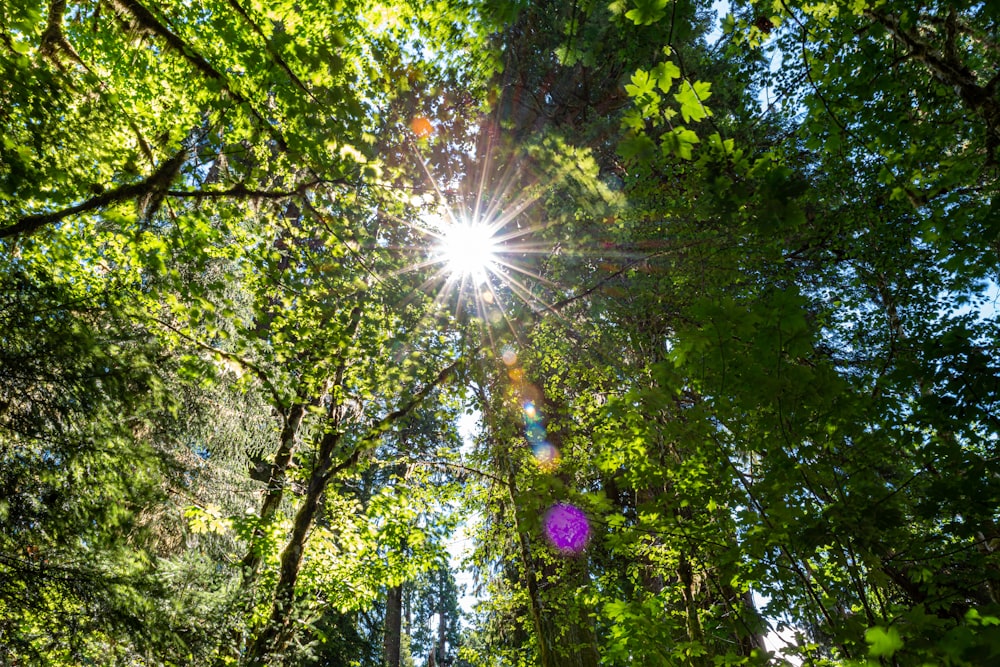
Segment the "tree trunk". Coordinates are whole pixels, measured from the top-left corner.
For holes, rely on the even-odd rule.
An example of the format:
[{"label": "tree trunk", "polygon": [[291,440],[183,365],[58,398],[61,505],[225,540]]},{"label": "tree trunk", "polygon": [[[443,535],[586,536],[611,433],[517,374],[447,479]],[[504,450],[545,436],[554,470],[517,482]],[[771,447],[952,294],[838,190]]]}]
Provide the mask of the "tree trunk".
[{"label": "tree trunk", "polygon": [[[267,488],[259,513],[261,526],[265,526],[271,522],[281,502],[285,485],[285,475],[294,451],[294,441],[305,412],[305,405],[297,402],[291,408],[285,418],[280,436],[278,449],[269,468]],[[252,581],[256,576],[262,557],[261,552],[253,546],[242,561],[244,585]],[[254,535],[255,540],[264,538],[262,529],[257,529]]]},{"label": "tree trunk", "polygon": [[446,650],[447,646],[446,637],[446,633],[447,623],[449,619],[445,601],[444,584],[440,579],[444,579],[439,575],[440,587],[438,595],[438,629],[437,656],[439,664],[446,664]]},{"label": "tree trunk", "polygon": [[[332,457],[340,438],[340,433],[332,432],[325,435],[320,444],[319,461],[311,476],[306,494],[295,517],[291,535],[281,555],[278,581],[276,587],[269,620],[249,649],[246,664],[251,667],[264,667],[271,662],[272,657],[280,654],[288,641],[293,624],[291,616],[294,602],[294,591],[307,538],[318,508],[320,499],[333,472]],[[338,469],[350,464],[353,456],[340,465]]]},{"label": "tree trunk", "polygon": [[386,609],[384,627],[384,663],[386,667],[400,667],[400,656],[402,621],[402,585],[388,588],[386,603]]}]

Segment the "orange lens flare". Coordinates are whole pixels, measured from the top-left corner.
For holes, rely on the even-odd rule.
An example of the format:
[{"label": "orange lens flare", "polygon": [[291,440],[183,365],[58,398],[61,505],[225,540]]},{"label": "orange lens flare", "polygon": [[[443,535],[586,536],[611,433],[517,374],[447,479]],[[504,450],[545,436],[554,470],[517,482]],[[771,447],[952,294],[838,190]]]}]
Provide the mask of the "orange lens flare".
[{"label": "orange lens flare", "polygon": [[434,132],[434,127],[430,121],[425,117],[421,116],[417,116],[412,119],[410,125],[411,131],[419,138],[423,138],[428,136]]}]

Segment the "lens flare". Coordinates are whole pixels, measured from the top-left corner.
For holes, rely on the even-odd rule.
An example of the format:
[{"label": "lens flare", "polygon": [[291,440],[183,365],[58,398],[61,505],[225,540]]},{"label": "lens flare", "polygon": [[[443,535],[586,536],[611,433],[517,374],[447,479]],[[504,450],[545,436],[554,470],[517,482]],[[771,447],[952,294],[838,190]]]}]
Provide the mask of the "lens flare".
[{"label": "lens flare", "polygon": [[533,444],[542,442],[546,439],[547,435],[545,428],[539,424],[529,424],[525,430],[526,437],[529,442]]},{"label": "lens flare", "polygon": [[544,528],[546,537],[557,550],[565,554],[578,554],[585,548],[590,536],[590,528],[586,516],[582,510],[568,503],[559,503],[548,510],[544,520]]},{"label": "lens flare", "polygon": [[560,462],[561,458],[556,447],[547,441],[543,441],[532,446],[535,461],[539,468],[544,472],[550,472],[556,469]]},{"label": "lens flare", "polygon": [[410,126],[413,133],[419,138],[423,138],[428,136],[434,132],[434,128],[430,120],[425,117],[417,116],[412,119]]},{"label": "lens flare", "polygon": [[452,277],[460,279],[471,278],[479,283],[486,282],[487,272],[495,266],[499,247],[492,228],[482,223],[455,222],[443,228],[439,246],[440,260],[444,263],[446,270]]}]

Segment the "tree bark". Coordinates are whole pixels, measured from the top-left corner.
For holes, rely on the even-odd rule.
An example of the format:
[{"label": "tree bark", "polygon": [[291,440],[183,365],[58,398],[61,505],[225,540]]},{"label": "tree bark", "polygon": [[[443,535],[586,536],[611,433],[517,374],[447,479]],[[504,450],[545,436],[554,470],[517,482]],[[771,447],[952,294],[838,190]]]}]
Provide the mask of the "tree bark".
[{"label": "tree bark", "polygon": [[57,223],[70,216],[103,208],[116,203],[128,200],[146,200],[147,215],[153,207],[149,202],[162,198],[170,184],[176,177],[187,156],[187,150],[183,149],[162,163],[149,177],[142,181],[122,186],[93,197],[79,204],[61,210],[24,216],[15,223],[4,227],[0,227],[0,238],[31,234],[48,225]]},{"label": "tree bark", "polygon": [[361,449],[356,449],[346,460],[334,467],[332,459],[342,434],[334,431],[324,435],[319,448],[319,461],[310,478],[305,496],[294,519],[292,533],[280,557],[279,578],[275,588],[274,598],[268,622],[250,647],[246,664],[252,667],[265,667],[283,651],[290,637],[293,624],[294,589],[298,576],[306,542],[319,506],[320,499],[332,474],[355,464]]},{"label": "tree bark", "polygon": [[402,620],[402,585],[389,588],[387,593],[384,632],[384,663],[386,667],[400,667],[400,655]]},{"label": "tree bark", "polygon": [[[297,402],[291,408],[285,418],[279,441],[279,446],[270,469],[267,490],[259,514],[261,525],[265,525],[272,520],[282,500],[286,474],[294,449],[294,442],[305,411],[305,405]],[[244,585],[254,579],[262,558],[261,552],[253,544],[242,562]],[[255,540],[263,537],[259,528],[255,533]]]}]

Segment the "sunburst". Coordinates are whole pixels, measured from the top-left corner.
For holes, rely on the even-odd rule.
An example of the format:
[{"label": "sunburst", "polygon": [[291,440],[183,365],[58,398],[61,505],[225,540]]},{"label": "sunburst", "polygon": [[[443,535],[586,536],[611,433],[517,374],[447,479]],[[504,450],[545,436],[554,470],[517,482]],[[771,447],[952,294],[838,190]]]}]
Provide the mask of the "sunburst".
[{"label": "sunburst", "polygon": [[523,301],[533,310],[544,310],[546,305],[537,291],[538,285],[551,284],[537,269],[537,257],[551,254],[551,247],[533,239],[543,227],[531,221],[530,210],[544,190],[539,183],[525,187],[517,160],[508,165],[490,189],[486,184],[490,161],[488,148],[487,156],[480,165],[479,182],[470,189],[467,184],[460,184],[446,191],[421,159],[432,192],[414,201],[417,212],[410,220],[398,220],[421,234],[427,241],[409,249],[420,253],[421,257],[398,272],[403,273],[432,269],[419,291],[434,293],[435,302],[458,316],[471,311],[482,320],[495,325],[509,320],[504,304],[510,305],[513,298]]},{"label": "sunburst", "polygon": [[[559,285],[546,277],[548,260],[559,253],[591,254],[581,248],[551,241],[552,234],[544,222],[546,215],[534,206],[565,174],[546,174],[545,179],[527,178],[527,153],[506,152],[502,167],[496,168],[493,141],[489,139],[478,147],[473,178],[436,177],[425,161],[418,146],[411,143],[414,156],[423,168],[429,190],[412,198],[412,214],[398,217],[396,221],[416,231],[424,240],[395,248],[412,259],[410,263],[394,271],[396,275],[427,272],[416,293],[432,295],[437,306],[457,317],[473,316],[483,323],[492,342],[497,329],[506,329],[517,339],[521,339],[525,309],[536,316],[547,314],[563,320],[559,304],[575,300],[568,292],[579,286]],[[606,258],[607,248],[598,253]],[[571,328],[577,324],[566,321]]]},{"label": "sunburst", "polygon": [[448,219],[435,214],[427,221],[430,226],[438,226],[441,236],[430,252],[442,261],[444,271],[458,279],[470,279],[475,287],[487,282],[490,273],[496,272],[500,255],[503,249],[496,236],[498,230],[493,226],[476,219],[470,220]]}]

